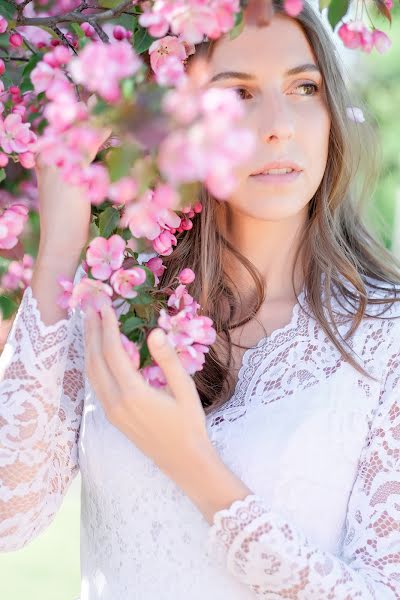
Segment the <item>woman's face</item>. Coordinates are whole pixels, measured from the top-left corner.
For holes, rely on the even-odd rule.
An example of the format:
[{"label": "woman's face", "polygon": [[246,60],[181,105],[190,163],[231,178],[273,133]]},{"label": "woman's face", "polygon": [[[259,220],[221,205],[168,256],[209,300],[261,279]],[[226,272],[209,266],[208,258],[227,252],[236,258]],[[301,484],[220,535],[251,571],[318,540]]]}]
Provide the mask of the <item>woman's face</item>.
[{"label": "woman's face", "polygon": [[[229,201],[234,213],[244,214],[258,220],[277,221],[307,214],[307,206],[318,188],[326,167],[331,120],[322,85],[323,81],[308,41],[299,24],[291,18],[276,14],[267,28],[246,26],[240,35],[232,41],[226,35],[218,41],[209,60],[212,86],[235,89],[246,110],[244,125],[250,128],[256,136],[256,147],[252,157],[236,171],[239,184]],[[251,175],[276,160],[285,163],[295,163],[301,171],[294,175],[280,176],[271,174],[263,178]],[[228,76],[227,71],[237,73]]]}]

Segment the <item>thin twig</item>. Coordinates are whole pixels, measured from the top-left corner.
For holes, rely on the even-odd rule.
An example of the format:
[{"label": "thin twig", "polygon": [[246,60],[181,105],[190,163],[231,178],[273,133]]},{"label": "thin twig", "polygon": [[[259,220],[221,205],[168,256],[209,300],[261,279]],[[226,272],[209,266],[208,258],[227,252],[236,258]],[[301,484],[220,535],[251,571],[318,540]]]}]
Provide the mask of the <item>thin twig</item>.
[{"label": "thin twig", "polygon": [[89,24],[90,23],[97,33],[102,41],[106,43],[109,43],[109,38],[105,31],[104,31],[96,21],[90,18],[88,20]]},{"label": "thin twig", "polygon": [[[61,15],[46,17],[26,17],[21,14],[18,15],[17,22],[19,26],[47,26],[52,27],[61,23],[66,23],[70,22],[75,23],[82,23],[88,21],[88,16],[78,12],[79,8]],[[105,10],[95,15],[90,15],[92,20],[98,23],[112,19],[120,15],[127,7],[132,5],[132,0],[125,0],[114,8]],[[19,7],[13,0],[6,0],[6,2],[13,5],[18,11]]]}]

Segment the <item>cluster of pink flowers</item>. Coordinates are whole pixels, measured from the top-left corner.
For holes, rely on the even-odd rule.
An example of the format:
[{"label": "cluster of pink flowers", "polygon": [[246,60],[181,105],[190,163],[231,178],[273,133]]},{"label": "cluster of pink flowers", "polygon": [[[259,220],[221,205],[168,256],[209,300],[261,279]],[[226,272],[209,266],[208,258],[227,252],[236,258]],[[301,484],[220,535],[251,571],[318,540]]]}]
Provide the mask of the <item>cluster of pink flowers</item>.
[{"label": "cluster of pink flowers", "polygon": [[175,36],[166,36],[161,39],[157,40],[151,44],[148,51],[150,56],[150,64],[155,74],[158,85],[176,85],[182,82],[186,76],[184,69],[184,61],[196,51],[194,45],[182,40]]},{"label": "cluster of pink flowers", "polygon": [[144,13],[139,18],[140,25],[147,28],[152,37],[164,37],[169,30],[175,35],[180,37],[190,43],[195,44],[201,42],[206,35],[209,39],[216,39],[233,28],[235,16],[240,9],[239,0],[195,0],[155,0],[155,3],[143,2]]},{"label": "cluster of pink flowers", "polygon": [[121,97],[120,84],[122,80],[135,74],[143,63],[139,57],[135,52],[131,44],[124,39],[118,43],[112,44],[106,44],[98,42],[86,45],[77,57],[73,58],[69,63],[69,71],[73,79],[77,83],[84,84],[89,91],[95,92],[105,100],[110,103],[115,103],[119,101]]},{"label": "cluster of pink flowers", "polygon": [[350,21],[347,23],[342,24],[338,31],[338,34],[345,46],[351,49],[360,49],[365,52],[370,53],[375,48],[378,52],[383,53],[387,52],[391,46],[391,40],[384,32],[377,29],[369,30],[362,21]]},{"label": "cluster of pink flowers", "polygon": [[22,232],[28,217],[29,209],[24,205],[16,203],[5,209],[3,213],[0,216],[0,249],[10,249],[17,245],[18,241],[18,237]]},{"label": "cluster of pink flowers", "polygon": [[172,114],[176,121],[185,127],[176,129],[164,139],[159,148],[158,164],[163,175],[174,186],[187,182],[202,181],[216,198],[223,200],[230,196],[237,183],[233,169],[248,158],[255,149],[255,136],[249,129],[240,127],[238,122],[244,115],[244,108],[234,91],[230,89],[209,88],[199,92],[196,98],[187,81],[176,89],[169,91],[164,100],[164,110]]},{"label": "cluster of pink flowers", "polygon": [[191,229],[193,225],[191,219],[202,210],[201,204],[197,203],[192,207],[184,207],[182,217],[175,212],[179,205],[179,197],[175,189],[167,184],[159,184],[155,190],[148,189],[135,203],[129,203],[124,209],[120,222],[121,227],[128,227],[135,238],[145,238],[151,241],[154,251],[163,256],[170,255],[177,242],[176,234]]},{"label": "cluster of pink flowers", "polygon": [[21,261],[10,261],[7,271],[3,275],[0,282],[0,289],[7,291],[23,290],[30,285],[33,271],[34,261],[33,257],[25,253]]},{"label": "cluster of pink flowers", "polygon": [[[13,111],[4,118],[0,115],[0,146],[3,152],[0,152],[0,166],[5,168],[9,159],[7,155],[18,155],[19,162],[26,168],[32,168],[34,165],[34,156],[33,151],[37,138],[31,129],[31,123],[23,121],[22,116],[25,112],[24,106],[20,105],[18,110],[15,106]],[[4,104],[0,108],[4,111]],[[2,85],[0,81],[0,92]]]}]

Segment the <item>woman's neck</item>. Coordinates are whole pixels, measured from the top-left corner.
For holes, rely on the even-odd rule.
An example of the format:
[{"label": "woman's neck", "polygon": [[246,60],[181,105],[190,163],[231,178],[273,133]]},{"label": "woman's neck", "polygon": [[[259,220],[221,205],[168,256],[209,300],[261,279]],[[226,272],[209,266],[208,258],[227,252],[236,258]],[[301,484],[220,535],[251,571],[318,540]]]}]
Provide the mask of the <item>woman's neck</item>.
[{"label": "woman's neck", "polygon": [[[274,222],[254,219],[244,214],[232,214],[230,229],[224,233],[233,246],[253,264],[259,271],[266,287],[266,302],[290,301],[296,297],[293,291],[292,276],[295,258],[307,218],[307,211],[303,212],[285,220]],[[247,271],[236,259],[227,262],[227,271],[246,298],[246,290],[253,288],[252,279]],[[296,266],[295,277],[295,290],[298,295],[303,286],[304,276],[300,257]]]}]

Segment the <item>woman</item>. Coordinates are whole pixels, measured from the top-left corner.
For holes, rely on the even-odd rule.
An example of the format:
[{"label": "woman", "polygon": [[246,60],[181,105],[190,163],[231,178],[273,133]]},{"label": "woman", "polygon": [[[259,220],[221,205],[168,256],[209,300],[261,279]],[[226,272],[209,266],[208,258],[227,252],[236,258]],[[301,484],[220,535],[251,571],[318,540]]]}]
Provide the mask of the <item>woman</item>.
[{"label": "woman", "polygon": [[[79,191],[68,189],[52,203],[57,173],[40,172],[41,245],[31,288],[27,288],[2,357],[1,509],[0,548],[8,551],[25,545],[50,523],[79,468],[82,475],[81,556],[82,578],[81,600],[219,599],[282,598],[300,599],[400,599],[400,457],[399,345],[399,265],[365,230],[349,192],[368,133],[346,119],[348,100],[332,42],[316,14],[307,6],[296,20],[285,16],[277,3],[270,27],[260,29],[247,25],[235,40],[225,36],[210,46],[202,45],[211,69],[210,85],[235,88],[246,106],[246,120],[257,136],[257,152],[239,172],[239,187],[225,205],[204,194],[202,216],[165,262],[168,266],[161,284],[166,284],[185,264],[199,274],[191,291],[216,324],[219,335],[203,370],[194,377],[198,392],[184,379],[173,351],[165,345],[157,350],[154,333],[149,336],[150,351],[167,374],[170,393],[150,416],[154,396],[143,398],[143,384],[128,369],[118,344],[118,331],[114,314],[87,315],[84,329],[79,312],[67,316],[56,304],[56,274],[74,275],[87,235],[89,206],[84,215]],[[276,174],[275,167],[292,168],[296,173]]]}]

